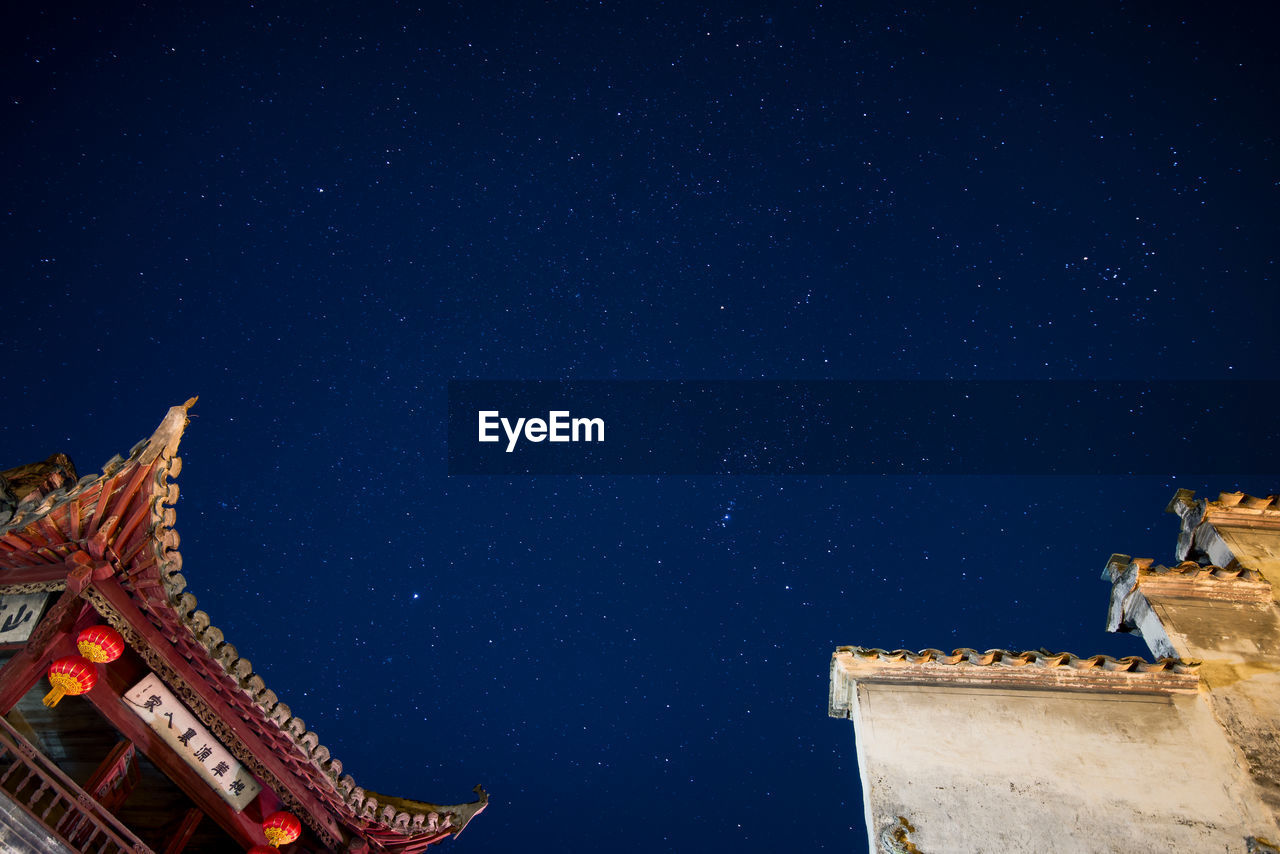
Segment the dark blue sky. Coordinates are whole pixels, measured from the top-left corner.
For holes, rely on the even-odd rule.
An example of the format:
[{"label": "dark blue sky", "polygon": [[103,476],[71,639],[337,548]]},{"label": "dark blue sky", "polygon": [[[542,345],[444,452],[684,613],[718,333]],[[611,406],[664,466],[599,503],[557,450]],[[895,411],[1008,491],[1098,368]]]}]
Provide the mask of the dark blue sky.
[{"label": "dark blue sky", "polygon": [[850,851],[865,845],[851,725],[825,718],[827,661],[835,645],[1040,648],[1130,654],[1141,643],[1102,633],[1107,588],[1097,577],[1113,550],[1171,561],[1177,521],[1159,513],[1176,487],[1273,493],[1274,481],[1221,477],[446,478],[447,379],[1276,379],[1279,294],[1275,286],[1277,72],[1267,19],[1193,4],[721,4],[224,4],[30,5],[0,36],[3,89],[0,380],[2,466],[65,451],[87,472],[149,433],[170,406],[200,394],[184,445],[178,522],[190,587],[228,636],[366,788],[439,802],[462,802],[483,781],[494,803],[452,847],[460,851]]}]

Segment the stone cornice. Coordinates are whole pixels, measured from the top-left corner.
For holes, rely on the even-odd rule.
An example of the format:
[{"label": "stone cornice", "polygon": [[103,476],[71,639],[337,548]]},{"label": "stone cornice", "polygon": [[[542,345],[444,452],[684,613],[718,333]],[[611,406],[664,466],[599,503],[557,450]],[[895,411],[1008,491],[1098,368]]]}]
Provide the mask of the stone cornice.
[{"label": "stone cornice", "polygon": [[1169,658],[1151,662],[1134,656],[1117,659],[1106,655],[1079,657],[1069,653],[1052,653],[1044,650],[1017,652],[995,648],[982,652],[964,647],[949,654],[935,649],[915,651],[846,646],[837,648],[832,658],[829,714],[834,717],[848,717],[852,709],[853,693],[857,683],[900,683],[926,685],[998,687],[1047,690],[1147,693],[1194,693],[1199,689],[1198,662]]},{"label": "stone cornice", "polygon": [[1103,579],[1124,588],[1123,595],[1128,596],[1133,590],[1139,590],[1148,597],[1201,599],[1227,602],[1266,603],[1273,601],[1271,584],[1257,571],[1245,568],[1236,563],[1227,567],[1200,564],[1194,561],[1185,561],[1173,567],[1154,565],[1152,560],[1145,558],[1133,559],[1126,555],[1111,555],[1103,572]]},{"label": "stone cornice", "polygon": [[1216,500],[1196,499],[1194,491],[1179,488],[1166,508],[1166,512],[1173,513],[1181,517],[1183,530],[1188,533],[1203,523],[1235,527],[1242,527],[1280,530],[1280,496],[1253,496],[1241,492],[1229,493],[1220,493]]}]

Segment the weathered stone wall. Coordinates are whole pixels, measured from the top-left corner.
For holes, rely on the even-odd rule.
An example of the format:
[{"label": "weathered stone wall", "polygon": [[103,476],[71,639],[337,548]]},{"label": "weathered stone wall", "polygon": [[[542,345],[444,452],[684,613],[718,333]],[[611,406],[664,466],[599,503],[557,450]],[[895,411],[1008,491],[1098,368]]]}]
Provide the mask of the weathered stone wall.
[{"label": "weathered stone wall", "polygon": [[1155,599],[1151,603],[1179,654],[1202,661],[1200,675],[1211,696],[1212,707],[1227,734],[1241,752],[1242,759],[1256,781],[1280,829],[1280,655],[1280,622],[1274,605],[1257,606],[1175,599]]},{"label": "weathered stone wall", "polygon": [[1245,851],[1247,837],[1275,833],[1272,822],[1202,695],[1023,690],[859,682],[852,714],[869,818],[872,851],[880,851],[879,836],[905,818],[914,829],[908,836],[921,852],[1024,852]]},{"label": "weathered stone wall", "polygon": [[1275,826],[1280,829],[1280,604],[1280,511],[1274,498],[1261,499],[1239,494],[1223,494],[1216,501],[1194,500],[1191,492],[1178,491],[1168,509],[1181,517],[1183,530],[1179,542],[1179,557],[1196,558],[1259,573],[1271,588],[1270,601],[1244,602],[1230,601],[1233,584],[1207,585],[1203,590],[1179,583],[1156,588],[1137,584],[1177,655],[1202,661],[1201,678],[1209,694],[1209,704],[1270,807]]},{"label": "weathered stone wall", "polygon": [[1258,570],[1272,582],[1274,587],[1280,578],[1280,531],[1221,527],[1218,532],[1232,555],[1244,566]]},{"label": "weathered stone wall", "polygon": [[832,658],[830,714],[853,719],[871,847],[878,854],[905,852],[1272,852],[1280,838],[1280,498],[1225,494],[1210,502],[1181,489],[1167,508],[1183,520],[1173,568],[1114,554],[1102,576],[1112,584],[1108,629],[1140,633],[1160,662],[1026,652],[957,650],[953,653],[840,647]]}]

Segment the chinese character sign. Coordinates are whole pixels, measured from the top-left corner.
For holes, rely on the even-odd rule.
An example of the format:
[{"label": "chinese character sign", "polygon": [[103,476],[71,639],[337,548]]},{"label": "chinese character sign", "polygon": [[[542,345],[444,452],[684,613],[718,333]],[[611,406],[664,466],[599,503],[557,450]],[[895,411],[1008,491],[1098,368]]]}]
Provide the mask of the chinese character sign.
[{"label": "chinese character sign", "polygon": [[179,702],[155,674],[149,674],[125,694],[124,699],[134,712],[165,740],[167,744],[238,812],[250,803],[262,789],[250,772],[221,745],[186,707]]},{"label": "chinese character sign", "polygon": [[24,643],[29,639],[51,594],[42,592],[23,594],[8,594],[0,595],[0,643]]}]

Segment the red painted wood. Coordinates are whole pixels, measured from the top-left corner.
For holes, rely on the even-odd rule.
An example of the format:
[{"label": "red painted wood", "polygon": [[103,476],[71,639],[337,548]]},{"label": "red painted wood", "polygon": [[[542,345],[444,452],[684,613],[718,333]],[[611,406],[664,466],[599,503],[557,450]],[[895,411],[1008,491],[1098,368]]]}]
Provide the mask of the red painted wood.
[{"label": "red painted wood", "polygon": [[84,788],[90,794],[102,805],[113,812],[123,804],[140,780],[140,772],[137,765],[135,746],[128,740],[118,743],[98,767]]},{"label": "red painted wood", "polygon": [[[20,537],[31,544],[31,550],[37,550],[43,548],[47,548],[53,544],[36,530],[36,524],[29,524],[22,529]],[[10,536],[15,535],[15,532],[11,532]]]},{"label": "red painted wood", "polygon": [[[130,537],[142,522],[150,516],[151,508],[149,502],[144,500],[133,512],[116,537],[114,542],[122,547],[117,549],[117,554],[122,554],[134,544],[130,542]],[[146,530],[144,528],[141,535],[145,538]]]},{"label": "red painted wood", "polygon": [[107,518],[101,527],[86,540],[86,548],[92,556],[100,560],[108,557],[110,547],[108,539],[110,533],[119,521],[119,517],[114,515]]},{"label": "red painted wood", "polygon": [[[84,536],[84,549],[102,561],[93,574],[95,587],[177,675],[190,685],[204,703],[216,710],[240,745],[267,768],[267,782],[300,804],[305,815],[339,840],[349,836],[337,819],[348,820],[349,810],[326,776],[309,762],[289,737],[240,690],[235,678],[225,673],[174,615],[155,573],[156,557],[145,550],[154,539],[149,529],[154,489],[155,463],[134,463],[23,532],[0,541],[0,564],[41,560],[54,563],[0,572],[0,583],[60,577],[76,559],[89,560],[87,553],[63,557]],[[236,812],[118,698],[129,684],[112,684],[112,691],[94,690],[88,697],[104,716],[186,792],[199,807],[192,821],[207,813],[239,841],[250,845],[259,841],[256,822]],[[72,637],[66,627],[95,621],[96,613],[82,605],[63,615],[53,640],[40,649],[24,648],[0,673],[0,712],[6,711],[40,678],[47,663],[61,649],[72,650]],[[388,850],[415,852],[450,835],[447,830],[406,844],[395,833],[384,839],[376,829],[368,828]],[[176,844],[175,854],[187,844],[179,832],[165,845]],[[117,571],[130,573],[132,593],[119,586],[124,579]],[[83,510],[96,492],[91,520]],[[131,675],[119,667],[113,681]]]},{"label": "red painted wood", "polygon": [[135,576],[148,569],[155,564],[154,556],[143,552],[150,544],[150,536],[147,532],[135,538],[135,543],[127,548],[121,555],[122,564],[127,567],[130,575]]},{"label": "red painted wood", "polygon": [[59,565],[62,559],[51,547],[41,546],[33,549],[25,555],[25,559],[22,559],[22,563],[29,566],[35,566],[47,564]]},{"label": "red painted wood", "polygon": [[162,854],[182,854],[204,815],[199,809],[191,809],[186,813],[181,822],[170,837],[165,842]]},{"label": "red painted wood", "polygon": [[106,513],[107,505],[111,494],[120,473],[117,473],[101,484],[98,494],[94,514],[85,531],[86,536],[91,536],[95,534],[102,519]]},{"label": "red painted wood", "polygon": [[115,527],[126,512],[133,497],[140,487],[146,477],[152,473],[152,465],[135,465],[135,471],[123,490],[118,493],[110,510],[108,521],[98,533],[102,533],[105,539],[113,542],[112,537]]},{"label": "red painted wood", "polygon": [[243,849],[257,844],[261,835],[261,827],[246,816],[237,813],[151,729],[127,707],[121,696],[130,686],[121,682],[111,669],[107,669],[106,678],[99,680],[99,685],[83,696],[127,739],[191,799],[198,809],[218,823]]},{"label": "red painted wood", "polygon": [[[342,838],[342,832],[327,806],[276,752],[267,745],[251,725],[242,719],[210,683],[138,609],[131,597],[122,589],[114,578],[93,581],[94,587],[121,615],[125,620],[145,637],[153,650],[205,703],[218,710],[222,719],[248,751],[263,764],[278,784],[297,800],[313,819],[336,838]],[[226,690],[239,690],[228,676],[224,676]]]},{"label": "red painted wood", "polygon": [[[48,611],[33,633],[36,643],[29,642],[0,669],[0,714],[7,714],[13,707],[40,679],[54,657],[53,650],[64,640],[70,642],[70,634],[78,617],[88,609],[87,604],[74,592],[67,589]],[[38,640],[42,637],[47,639],[42,643]]]},{"label": "red painted wood", "polygon": [[[24,553],[0,553],[0,570],[42,569],[49,565],[47,561],[38,558],[32,554]],[[5,583],[1,578],[0,583]]]},{"label": "red painted wood", "polygon": [[[128,741],[120,741],[99,765],[83,790],[92,797],[104,808],[113,813],[122,805],[140,780],[140,771],[138,767],[134,745]],[[58,830],[67,840],[84,841],[93,830],[92,825],[83,817],[69,817],[59,824]]]},{"label": "red painted wood", "polygon": [[55,581],[59,581],[65,578],[67,571],[65,563],[60,561],[56,564],[41,564],[37,566],[27,566],[9,569],[4,568],[5,559],[0,557],[0,584],[9,585]]},{"label": "red painted wood", "polygon": [[51,545],[63,544],[66,540],[65,534],[55,525],[48,515],[39,519],[36,524],[47,535],[46,538]]},{"label": "red painted wood", "polygon": [[11,531],[0,537],[0,542],[7,546],[9,551],[18,552],[27,552],[36,548],[36,544],[29,541],[16,532]]}]

